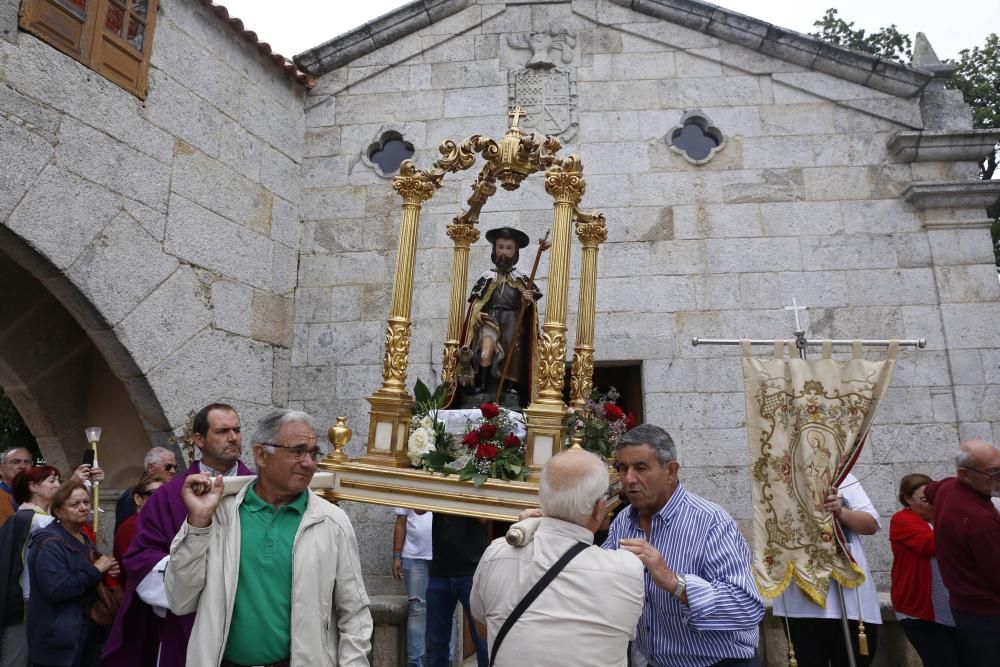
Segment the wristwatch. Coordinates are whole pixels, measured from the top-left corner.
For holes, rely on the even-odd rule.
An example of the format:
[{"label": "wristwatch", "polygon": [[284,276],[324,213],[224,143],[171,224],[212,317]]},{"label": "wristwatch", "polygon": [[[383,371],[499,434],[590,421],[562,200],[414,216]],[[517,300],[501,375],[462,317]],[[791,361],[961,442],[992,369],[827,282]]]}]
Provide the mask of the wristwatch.
[{"label": "wristwatch", "polygon": [[677,580],[677,584],[675,589],[672,593],[679,601],[682,597],[686,588],[686,581],[683,575],[676,575]]}]

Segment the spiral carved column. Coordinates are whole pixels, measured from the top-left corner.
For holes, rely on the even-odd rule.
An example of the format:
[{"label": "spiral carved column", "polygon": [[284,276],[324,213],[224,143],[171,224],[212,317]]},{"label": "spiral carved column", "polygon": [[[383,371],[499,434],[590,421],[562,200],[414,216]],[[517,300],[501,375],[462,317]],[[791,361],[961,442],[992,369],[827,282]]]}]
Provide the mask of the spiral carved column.
[{"label": "spiral carved column", "polygon": [[368,440],[368,453],[362,460],[366,463],[406,467],[410,465],[406,453],[409,420],[412,413],[412,402],[405,386],[407,372],[411,325],[411,314],[415,256],[421,206],[423,202],[431,198],[436,184],[410,170],[401,169],[401,175],[394,177],[393,187],[403,198],[401,229],[391,301],[391,312],[386,329],[383,362],[383,382],[381,388],[368,398],[372,407]]},{"label": "spiral carved column", "polygon": [[562,398],[565,372],[567,302],[571,228],[574,210],[585,190],[582,168],[579,158],[571,157],[551,167],[545,172],[545,189],[554,198],[554,214],[546,312],[538,352],[536,377],[537,397],[525,411],[528,423],[528,436],[527,459],[531,469],[529,479],[536,479],[542,465],[562,446],[562,420],[565,414],[565,405]]},{"label": "spiral carved column", "polygon": [[454,250],[451,281],[451,292],[447,330],[442,367],[441,382],[449,385],[455,383],[455,373],[464,309],[465,311],[469,253],[471,244],[478,240],[480,233],[472,224],[448,224],[447,234],[454,242]]},{"label": "spiral carved column", "polygon": [[594,340],[596,305],[597,256],[599,247],[607,238],[607,231],[604,216],[599,214],[577,223],[576,233],[582,244],[583,251],[579,294],[577,324],[570,388],[571,405],[578,408],[584,405],[593,388]]}]

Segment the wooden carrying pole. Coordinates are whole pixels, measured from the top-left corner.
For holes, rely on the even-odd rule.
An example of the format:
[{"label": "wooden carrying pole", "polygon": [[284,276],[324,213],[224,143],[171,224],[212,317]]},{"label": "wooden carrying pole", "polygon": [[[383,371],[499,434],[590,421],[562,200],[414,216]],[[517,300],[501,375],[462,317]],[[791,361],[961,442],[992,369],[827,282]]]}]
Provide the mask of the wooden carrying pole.
[{"label": "wooden carrying pole", "polygon": [[[495,403],[499,404],[500,397],[504,386],[513,356],[511,346],[516,345],[523,320],[528,304],[528,300],[522,297],[521,302],[511,341],[509,341],[502,371],[495,397]],[[549,236],[549,231],[547,231],[540,242],[529,278],[528,283],[529,290],[534,285],[534,281],[536,274],[544,248]]]}]

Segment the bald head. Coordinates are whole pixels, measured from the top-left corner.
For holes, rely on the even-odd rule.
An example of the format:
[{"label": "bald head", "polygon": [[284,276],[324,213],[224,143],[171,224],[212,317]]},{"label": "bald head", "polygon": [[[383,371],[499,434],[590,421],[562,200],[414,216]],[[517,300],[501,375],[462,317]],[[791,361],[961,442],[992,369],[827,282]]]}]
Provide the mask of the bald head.
[{"label": "bald head", "polygon": [[969,440],[961,443],[956,459],[957,475],[959,480],[976,490],[985,495],[1000,495],[1000,448],[988,441],[982,440]]},{"label": "bald head", "polygon": [[593,529],[590,525],[594,519],[597,502],[602,504],[597,516],[603,514],[603,507],[608,489],[608,469],[599,457],[585,450],[575,449],[563,452],[549,459],[544,466],[541,475],[539,494],[543,514],[548,517],[559,519]]}]

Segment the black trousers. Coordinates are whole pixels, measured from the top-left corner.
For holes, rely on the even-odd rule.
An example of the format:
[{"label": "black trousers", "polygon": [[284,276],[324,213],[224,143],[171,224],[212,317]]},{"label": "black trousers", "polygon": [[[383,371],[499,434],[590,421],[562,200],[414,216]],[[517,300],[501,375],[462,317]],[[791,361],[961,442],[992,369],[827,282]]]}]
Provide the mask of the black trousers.
[{"label": "black trousers", "polygon": [[1000,661],[1000,616],[982,616],[963,613],[952,609],[964,661],[962,666],[975,667],[995,667]]},{"label": "black trousers", "polygon": [[[840,619],[787,618],[795,653],[799,667],[848,667],[849,663]],[[858,621],[849,620],[849,627],[852,645],[857,667],[869,667],[876,653],[878,625],[865,622],[865,630],[869,651],[867,656],[860,656],[858,644]]]},{"label": "black trousers", "polygon": [[944,667],[961,667],[966,664],[960,658],[960,645],[958,631],[954,628],[940,624],[919,619],[907,618],[898,621],[910,643],[916,651],[925,666]]}]

